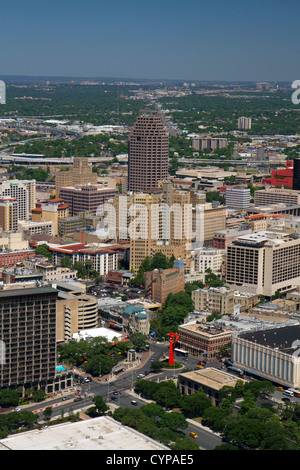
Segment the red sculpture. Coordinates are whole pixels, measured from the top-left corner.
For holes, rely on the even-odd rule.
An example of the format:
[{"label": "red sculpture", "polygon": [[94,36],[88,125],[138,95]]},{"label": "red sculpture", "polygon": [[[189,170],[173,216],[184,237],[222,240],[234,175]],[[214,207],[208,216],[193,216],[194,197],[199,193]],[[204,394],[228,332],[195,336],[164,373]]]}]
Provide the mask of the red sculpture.
[{"label": "red sculpture", "polygon": [[[166,334],[170,337],[170,341],[169,356],[169,365],[171,365],[171,366],[175,364],[174,357],[174,347],[177,342],[179,337],[178,334],[174,333],[170,333]],[[173,340],[174,338],[174,342]]]}]

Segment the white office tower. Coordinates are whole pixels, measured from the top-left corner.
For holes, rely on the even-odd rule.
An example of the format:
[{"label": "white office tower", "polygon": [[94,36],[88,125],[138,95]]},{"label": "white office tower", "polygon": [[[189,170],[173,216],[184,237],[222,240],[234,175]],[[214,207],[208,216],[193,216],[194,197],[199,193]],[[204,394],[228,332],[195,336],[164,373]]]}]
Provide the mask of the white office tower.
[{"label": "white office tower", "polygon": [[238,210],[242,210],[247,209],[250,205],[251,196],[249,188],[245,188],[235,187],[229,188],[229,186],[226,190],[225,198],[226,200],[226,205],[228,209]]},{"label": "white office tower", "polygon": [[31,208],[34,208],[35,200],[35,180],[9,180],[1,183],[0,188],[0,197],[10,197],[16,199],[18,202],[18,220],[28,220],[30,215]]}]

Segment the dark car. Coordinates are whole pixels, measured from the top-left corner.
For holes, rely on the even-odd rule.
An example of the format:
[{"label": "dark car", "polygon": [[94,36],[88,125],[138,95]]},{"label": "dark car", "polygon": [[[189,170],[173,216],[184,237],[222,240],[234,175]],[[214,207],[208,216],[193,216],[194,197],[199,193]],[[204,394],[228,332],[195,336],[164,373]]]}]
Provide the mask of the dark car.
[{"label": "dark car", "polygon": [[115,395],[111,396],[111,398],[110,399],[114,401],[116,401],[118,399],[117,396],[113,396]]},{"label": "dark car", "polygon": [[70,399],[72,397],[68,396],[64,396],[62,399],[62,401],[65,401]]},{"label": "dark car", "polygon": [[79,402],[83,400],[83,398],[82,397],[78,397],[74,399],[74,402]]}]

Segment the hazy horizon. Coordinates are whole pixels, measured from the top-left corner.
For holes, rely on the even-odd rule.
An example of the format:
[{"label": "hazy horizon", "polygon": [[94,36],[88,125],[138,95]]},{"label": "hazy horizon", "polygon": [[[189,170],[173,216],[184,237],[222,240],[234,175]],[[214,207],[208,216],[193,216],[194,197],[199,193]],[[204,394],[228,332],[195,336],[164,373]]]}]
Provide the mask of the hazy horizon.
[{"label": "hazy horizon", "polygon": [[17,0],[1,5],[1,27],[0,36],[2,40],[0,76],[55,77],[106,77],[142,80],[171,80],[229,82],[255,82],[259,81],[290,82],[300,78],[299,66],[296,58],[298,38],[298,16],[300,5],[297,0],[257,1],[241,3],[236,0],[213,0],[209,2],[201,0],[152,0],[151,4],[135,0],[88,0],[83,3],[78,0],[61,2],[54,0],[50,3],[36,0]]}]

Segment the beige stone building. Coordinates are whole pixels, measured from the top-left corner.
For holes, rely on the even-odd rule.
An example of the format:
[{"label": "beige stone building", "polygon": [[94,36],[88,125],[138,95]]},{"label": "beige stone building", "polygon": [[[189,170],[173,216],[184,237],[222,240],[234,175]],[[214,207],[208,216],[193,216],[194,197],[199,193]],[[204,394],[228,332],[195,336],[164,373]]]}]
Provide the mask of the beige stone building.
[{"label": "beige stone building", "polygon": [[226,288],[227,287],[207,287],[209,288],[198,289],[192,292],[192,298],[196,311],[200,311],[217,312],[222,315],[227,314],[234,314],[234,291]]},{"label": "beige stone building", "polygon": [[196,250],[192,253],[193,258],[193,272],[205,273],[206,269],[211,269],[212,273],[217,273],[222,272],[222,268],[225,261],[225,257],[226,251],[223,249],[218,249],[210,247]]},{"label": "beige stone building", "polygon": [[15,251],[26,250],[29,248],[29,244],[28,240],[23,239],[22,234],[23,233],[17,232],[0,232],[0,249],[2,252],[9,251]]},{"label": "beige stone building", "polygon": [[32,211],[32,221],[38,222],[45,221],[53,222],[54,226],[54,234],[58,236],[58,223],[59,219],[63,219],[68,218],[69,214],[69,208],[68,204],[65,204],[63,198],[54,198],[56,199],[51,199],[46,203],[38,203]]},{"label": "beige stone building", "polygon": [[130,268],[136,272],[145,257],[160,252],[168,257],[172,256],[185,260],[186,268],[189,269],[188,265],[191,254],[192,245],[201,246],[212,241],[216,229],[225,228],[226,212],[226,206],[215,207],[211,204],[203,204],[202,196],[196,192],[175,190],[170,182],[160,182],[158,190],[146,193],[131,193],[115,196],[113,200],[114,213],[109,223],[109,227],[116,227],[115,232],[111,232],[111,236],[115,236],[117,240],[130,239]]},{"label": "beige stone building", "polygon": [[222,397],[220,392],[223,387],[230,387],[234,388],[238,380],[245,382],[244,380],[223,370],[219,370],[208,366],[207,368],[183,373],[178,376],[178,387],[181,393],[185,395],[189,395],[196,392],[201,388],[212,401],[212,406],[219,406],[222,402]]},{"label": "beige stone building", "polygon": [[80,184],[89,184],[87,183],[96,184],[97,182],[97,173],[92,171],[92,165],[89,163],[87,158],[79,157],[75,157],[73,160],[73,164],[71,168],[67,171],[61,171],[56,174],[55,180],[56,196],[59,196],[60,188],[63,187],[74,186]]},{"label": "beige stone building", "polygon": [[97,298],[94,297],[85,293],[85,287],[80,285],[79,286],[68,282],[60,281],[52,285],[59,291],[57,303],[57,334],[56,338],[59,343],[67,341],[71,339],[74,333],[90,328],[95,328],[99,326],[98,311],[98,305]]},{"label": "beige stone building", "polygon": [[56,315],[56,337],[57,343],[63,343],[69,341],[72,337],[74,333],[78,333],[79,329],[78,324],[78,299],[76,296],[66,293],[60,292],[58,296],[57,302]]},{"label": "beige stone building", "polygon": [[241,291],[234,291],[234,304],[238,306],[241,312],[250,309],[256,305],[259,301],[259,299],[258,295]]},{"label": "beige stone building", "polygon": [[259,190],[254,191],[254,206],[263,206],[271,204],[278,204],[280,203],[297,205],[300,204],[300,191],[296,190],[288,189],[276,188],[270,187],[270,188]]},{"label": "beige stone building", "polygon": [[18,231],[18,202],[16,198],[4,197],[0,199],[0,226],[3,231]]},{"label": "beige stone building", "polygon": [[[220,206],[214,207],[213,203],[207,203],[202,206],[203,210],[203,214],[202,219],[204,224],[204,228],[203,235],[202,234],[197,238],[204,238],[204,244],[208,245],[212,243],[214,236],[215,232],[225,229],[226,225],[226,220],[227,208],[224,206]],[[197,218],[196,211],[194,208],[193,213],[193,223],[192,227],[193,233],[197,233],[197,227],[196,222]],[[203,230],[201,226],[200,225],[200,230]]]},{"label": "beige stone building", "polygon": [[126,231],[130,242],[130,269],[137,271],[140,265],[146,256],[152,256],[158,252],[165,254],[169,259],[172,255],[176,258],[185,258],[190,256],[191,228],[191,215],[184,211],[189,203],[189,193],[185,192],[175,191],[172,187],[171,183],[164,183],[160,190],[150,193],[142,193],[128,194],[126,202],[123,211],[119,202],[123,201],[124,196],[115,198],[114,203],[116,208],[117,226],[117,238],[126,237]]}]

